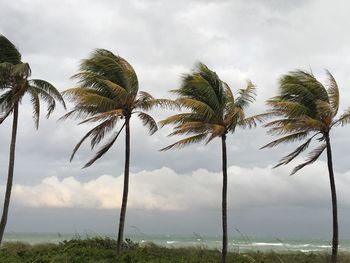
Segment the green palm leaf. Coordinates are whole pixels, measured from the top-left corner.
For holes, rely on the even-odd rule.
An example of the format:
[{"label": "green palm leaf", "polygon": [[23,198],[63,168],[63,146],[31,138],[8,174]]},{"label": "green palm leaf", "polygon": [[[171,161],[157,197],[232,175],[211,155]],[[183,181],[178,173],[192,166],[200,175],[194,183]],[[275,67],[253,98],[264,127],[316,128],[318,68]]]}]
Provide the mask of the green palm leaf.
[{"label": "green palm leaf", "polygon": [[145,113],[141,112],[139,113],[138,114],[139,119],[140,118],[143,123],[144,126],[148,127],[149,131],[151,135],[155,133],[158,129],[157,122],[149,115]]},{"label": "green palm leaf", "polygon": [[102,146],[101,148],[91,160],[85,164],[83,168],[86,168],[90,166],[97,160],[103,156],[112,146],[116,140],[123,129],[124,128],[124,124],[117,133],[110,138],[109,142]]},{"label": "green palm leaf", "polygon": [[326,148],[326,144],[325,143],[318,147],[310,153],[308,159],[303,163],[295,167],[291,173],[291,175],[295,174],[298,171],[304,167],[313,163],[316,161]]},{"label": "green palm leaf", "polygon": [[334,114],[334,117],[338,112],[340,99],[338,86],[336,81],[332,74],[327,70],[326,72],[328,76],[328,81],[327,90],[329,97],[329,102],[333,110]]},{"label": "green palm leaf", "polygon": [[181,140],[166,147],[161,149],[160,151],[165,151],[174,148],[180,148],[190,144],[197,143],[204,140],[207,136],[207,133],[201,133],[203,134],[198,134]]},{"label": "green palm leaf", "polygon": [[0,63],[7,62],[13,64],[19,64],[21,61],[21,55],[17,48],[14,45],[14,44],[9,41],[5,36],[0,34]]}]

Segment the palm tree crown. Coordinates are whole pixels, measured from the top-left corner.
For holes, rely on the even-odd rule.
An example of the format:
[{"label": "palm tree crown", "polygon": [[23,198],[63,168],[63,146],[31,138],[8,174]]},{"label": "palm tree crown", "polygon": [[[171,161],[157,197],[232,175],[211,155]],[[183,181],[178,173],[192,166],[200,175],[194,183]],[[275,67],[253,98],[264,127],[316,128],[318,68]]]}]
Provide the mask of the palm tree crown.
[{"label": "palm tree crown", "polygon": [[282,135],[282,137],[267,144],[262,148],[268,148],[276,146],[282,143],[286,143],[293,142],[305,139],[305,142],[299,146],[296,150],[284,157],[280,161],[275,167],[281,166],[289,163],[307,149],[314,138],[323,143],[312,151],[305,162],[295,167],[291,174],[293,174],[304,167],[316,161],[326,148],[326,139],[329,135],[331,128],[337,125],[344,125],[350,122],[350,109],[346,110],[340,117],[337,117],[339,106],[339,92],[337,83],[331,73],[327,70],[328,81],[325,86],[315,78],[313,74],[301,70],[297,70],[289,73],[280,79],[279,92],[278,96],[273,97],[267,102],[270,108],[265,116],[278,118],[264,125],[266,126],[272,135]]},{"label": "palm tree crown", "polygon": [[[147,92],[138,91],[138,81],[137,76],[132,66],[124,59],[105,49],[96,49],[88,59],[83,60],[80,66],[80,72],[72,77],[78,80],[78,87],[66,90],[64,94],[68,99],[75,103],[75,107],[62,118],[64,119],[70,117],[78,118],[84,120],[79,124],[86,123],[99,123],[85,135],[75,147],[71,156],[71,160],[81,145],[87,138],[91,138],[91,147],[94,148],[109,133],[113,131],[117,123],[123,119],[130,119],[132,115],[136,114],[148,128],[151,134],[158,130],[156,122],[151,116],[144,112],[149,110],[156,105],[165,105],[167,100],[162,100],[156,99]],[[84,167],[88,167],[106,153],[114,143],[125,126],[125,122],[118,131],[111,136],[109,140]]]},{"label": "palm tree crown", "polygon": [[223,136],[229,132],[233,133],[237,127],[252,127],[256,125],[256,118],[252,117],[246,118],[245,113],[246,109],[255,97],[255,86],[248,80],[246,89],[240,89],[237,98],[235,98],[229,86],[218,77],[219,76],[202,63],[198,63],[197,67],[193,73],[184,75],[182,79],[182,84],[180,88],[176,90],[171,91],[179,96],[175,102],[183,108],[189,109],[190,112],[176,114],[160,122],[162,125],[175,124],[174,131],[169,135],[192,135],[162,149],[167,150],[176,147],[181,147],[193,143],[204,141],[208,144],[214,138]]}]

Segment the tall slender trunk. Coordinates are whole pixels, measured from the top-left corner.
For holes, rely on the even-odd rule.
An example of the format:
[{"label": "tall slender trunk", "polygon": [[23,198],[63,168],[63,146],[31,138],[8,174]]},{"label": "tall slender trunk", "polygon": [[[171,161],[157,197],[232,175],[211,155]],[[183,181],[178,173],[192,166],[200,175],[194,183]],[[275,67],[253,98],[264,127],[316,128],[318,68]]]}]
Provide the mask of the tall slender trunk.
[{"label": "tall slender trunk", "polygon": [[330,140],[330,139],[328,132],[325,136],[327,149],[327,159],[329,175],[331,191],[332,203],[333,224],[333,228],[332,249],[332,254],[331,261],[332,263],[336,263],[337,261],[337,256],[339,239],[338,232],[338,221],[337,206],[337,202],[336,189],[334,176],[332,158],[332,154]]},{"label": "tall slender trunk", "polygon": [[227,248],[228,244],[227,229],[227,162],[226,141],[226,135],[222,135],[222,169],[223,175],[222,196],[222,228],[223,232],[222,247],[222,263],[226,263],[227,261]]},{"label": "tall slender trunk", "polygon": [[0,223],[0,245],[1,243],[3,238],[4,232],[6,226],[10,201],[12,187],[13,181],[14,170],[15,156],[16,136],[17,136],[18,114],[18,103],[14,104],[13,117],[12,134],[11,138],[10,151],[9,161],[8,174],[6,190],[3,208],[3,211]]},{"label": "tall slender trunk", "polygon": [[129,176],[130,154],[130,125],[129,127],[130,121],[130,117],[126,117],[125,122],[125,157],[124,178],[124,184],[123,191],[122,204],[120,214],[119,227],[117,243],[117,254],[120,255],[122,250],[123,239],[124,227],[126,211],[129,186]]}]

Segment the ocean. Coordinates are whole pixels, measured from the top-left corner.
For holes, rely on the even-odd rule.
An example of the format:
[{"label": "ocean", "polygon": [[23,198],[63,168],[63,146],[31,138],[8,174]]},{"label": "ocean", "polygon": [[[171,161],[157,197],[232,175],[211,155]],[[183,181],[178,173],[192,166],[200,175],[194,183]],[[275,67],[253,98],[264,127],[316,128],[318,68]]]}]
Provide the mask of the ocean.
[{"label": "ocean", "polygon": [[[255,238],[242,236],[240,237],[231,238],[229,241],[228,247],[230,251],[240,252],[249,251],[259,251],[292,252],[331,252],[331,248],[330,241],[313,239],[307,240],[290,239],[270,238]],[[125,234],[125,238],[128,238],[135,242],[137,242],[141,245],[151,242],[161,246],[170,247],[188,247],[201,246],[214,249],[220,249],[221,245],[221,236],[202,236],[194,233],[191,235],[157,235],[135,234]],[[103,234],[99,235],[95,234],[65,234],[57,233],[53,234],[31,233],[15,233],[6,233],[4,237],[4,241],[19,242],[24,242],[32,244],[45,243],[57,243],[74,238],[80,238],[82,239],[95,236],[116,238],[115,236]],[[350,252],[350,240],[340,240],[339,251],[343,251]]]}]

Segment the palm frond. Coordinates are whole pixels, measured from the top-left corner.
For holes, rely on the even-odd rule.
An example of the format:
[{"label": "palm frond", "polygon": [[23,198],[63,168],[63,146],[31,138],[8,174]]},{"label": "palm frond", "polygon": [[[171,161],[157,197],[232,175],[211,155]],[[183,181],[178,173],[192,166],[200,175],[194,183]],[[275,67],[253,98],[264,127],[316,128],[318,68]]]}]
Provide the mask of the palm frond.
[{"label": "palm frond", "polygon": [[235,101],[236,108],[237,107],[244,109],[255,100],[256,94],[256,86],[250,81],[252,80],[247,80],[247,86],[245,89],[241,89],[239,90],[239,94]]},{"label": "palm frond", "polygon": [[79,101],[79,97],[82,97],[87,95],[94,94],[102,96],[106,94],[103,91],[91,89],[90,88],[78,87],[73,87],[75,88],[70,88],[62,92],[62,96],[72,102]]},{"label": "palm frond", "polygon": [[[56,102],[54,98],[47,92],[45,90],[41,89],[36,86],[29,86],[28,88],[28,92],[33,94],[34,93],[43,100],[47,103],[47,111],[46,118],[50,118],[49,117],[56,107]],[[34,104],[33,105],[34,107]]]},{"label": "palm frond", "polygon": [[260,148],[260,149],[271,148],[283,143],[290,143],[301,140],[307,137],[309,133],[308,131],[303,131],[305,132],[300,132],[291,134],[278,139],[271,142],[267,144]]},{"label": "palm frond", "polygon": [[33,90],[29,90],[29,93],[31,97],[31,103],[33,107],[33,117],[36,129],[38,129],[39,125],[40,113],[40,101],[39,96],[37,92]]},{"label": "palm frond", "polygon": [[328,74],[328,79],[327,90],[329,98],[329,102],[333,110],[334,114],[333,116],[335,116],[337,114],[339,107],[339,101],[340,99],[338,86],[336,81],[332,74],[327,70],[326,69],[327,76]]},{"label": "palm frond", "polygon": [[304,167],[313,163],[316,161],[326,148],[326,142],[311,152],[310,153],[308,157],[307,161],[295,167],[291,173],[292,176],[294,174]]},{"label": "palm frond", "polygon": [[243,128],[255,128],[257,125],[257,123],[263,123],[265,120],[265,115],[263,114],[259,115],[256,115],[244,118],[244,119],[238,121],[237,125]]},{"label": "palm frond", "polygon": [[281,115],[287,116],[290,117],[297,117],[309,114],[310,110],[308,107],[298,102],[292,101],[287,101],[274,98],[267,101],[267,105],[271,107],[273,112],[278,112],[280,116]]},{"label": "palm frond", "polygon": [[87,118],[84,120],[78,123],[79,125],[82,124],[90,122],[97,122],[116,118],[114,119],[122,118],[125,116],[124,111],[123,109],[116,109],[109,111],[100,113],[93,116],[94,117]]},{"label": "palm frond", "polygon": [[143,112],[139,112],[141,113],[138,113],[138,117],[140,118],[143,123],[144,126],[148,127],[149,131],[151,135],[155,133],[158,129],[157,122],[149,115]]},{"label": "palm frond", "polygon": [[6,111],[6,112],[1,114],[0,119],[0,124],[2,124],[5,120],[13,111],[12,107],[10,110]]},{"label": "palm frond", "polygon": [[124,93],[120,88],[124,90],[126,93],[126,90],[121,86],[107,79],[103,76],[97,72],[83,71],[72,76],[71,79],[77,79],[77,88],[88,89],[96,90],[97,91],[101,92],[106,95],[104,96],[110,97],[117,100],[120,98],[126,97]]},{"label": "palm frond", "polygon": [[181,148],[190,144],[197,143],[204,140],[207,136],[207,134],[205,133],[201,134],[198,134],[181,140],[166,147],[161,149],[160,151],[165,151],[174,148]]},{"label": "palm frond", "polygon": [[334,122],[332,125],[332,126],[341,124],[343,126],[350,123],[350,108],[349,108],[335,121]]},{"label": "palm frond", "polygon": [[17,64],[21,63],[21,55],[20,53],[13,43],[4,36],[5,35],[0,34],[0,63],[7,62],[13,64]]},{"label": "palm frond", "polygon": [[97,49],[92,52],[89,58],[82,61],[80,67],[80,72],[92,72],[98,74],[105,79],[107,79],[116,84],[122,87],[127,90],[129,94],[132,94],[136,95],[138,91],[138,81],[137,76],[132,66],[124,59],[118,56],[107,50],[103,49]]},{"label": "palm frond", "polygon": [[289,73],[281,78],[280,85],[283,91],[287,95],[294,94],[298,96],[294,98],[301,104],[308,105],[304,102],[315,100],[321,100],[329,102],[328,93],[324,86],[317,80],[313,74],[300,70],[296,70]]},{"label": "palm frond", "polygon": [[31,86],[35,86],[39,89],[43,91],[44,91],[55,100],[58,101],[66,110],[66,105],[61,93],[50,83],[44,80],[38,79],[32,79],[28,82]]},{"label": "palm frond", "polygon": [[181,114],[176,114],[169,117],[159,122],[159,125],[162,127],[166,125],[172,124],[175,125],[186,123],[186,122],[201,121],[197,114],[193,113],[179,113]]},{"label": "palm frond", "polygon": [[90,166],[97,160],[103,156],[112,146],[116,140],[123,129],[125,125],[125,122],[124,124],[117,133],[113,136],[111,138],[108,143],[107,143],[103,146],[101,148],[91,160],[85,164],[83,168],[86,168]]},{"label": "palm frond", "polygon": [[235,100],[234,96],[230,87],[226,82],[222,81],[222,82],[224,89],[225,98],[227,102],[227,103],[231,103],[234,104]]},{"label": "palm frond", "polygon": [[336,114],[331,104],[327,102],[319,100],[317,100],[316,103],[316,107],[319,117],[324,120],[328,119],[331,120]]},{"label": "palm frond", "polygon": [[13,100],[13,90],[11,89],[4,92],[0,95],[0,112],[7,112],[13,108],[14,101]]},{"label": "palm frond", "polygon": [[326,127],[325,123],[318,119],[312,118],[308,116],[304,116],[303,119],[302,117],[298,123],[298,126],[299,124],[301,128],[306,129],[307,129],[315,131],[321,131],[325,129],[326,129]]},{"label": "palm frond", "polygon": [[173,132],[168,135],[168,136],[181,135],[185,134],[187,135],[192,134],[205,133],[205,132],[209,133],[211,129],[211,124],[209,123],[204,122],[200,121],[187,121],[182,124],[178,125],[175,127]]},{"label": "palm frond", "polygon": [[[85,134],[84,136],[77,144],[74,148],[70,158],[70,162],[72,161],[76,153],[82,144],[87,138],[92,137],[91,146],[92,148],[103,138],[105,133],[110,131],[114,126],[114,120],[107,120],[103,122],[96,126]],[[125,125],[125,122],[122,127],[122,129]],[[94,140],[94,144],[93,142]]]},{"label": "palm frond", "polygon": [[110,88],[110,90],[116,95],[112,97],[115,99],[119,99],[117,100],[121,101],[125,100],[128,96],[129,95],[125,89],[119,85],[107,79],[103,80],[100,80],[101,82]]},{"label": "palm frond", "polygon": [[194,72],[196,73],[184,75],[182,80],[181,89],[171,91],[175,93],[180,97],[189,98],[196,100],[201,101],[207,104],[211,108],[215,111],[220,110],[221,107],[219,98],[218,97],[210,83],[199,74],[199,72]]},{"label": "palm frond", "polygon": [[199,76],[200,76],[208,82],[215,93],[216,97],[218,100],[219,104],[224,104],[225,96],[225,91],[223,85],[223,83],[215,72],[209,69],[204,63],[200,62],[199,62],[196,67],[197,71],[193,73]]},{"label": "palm frond", "polygon": [[205,119],[209,120],[212,119],[215,115],[215,113],[213,109],[207,104],[201,101],[189,98],[180,98],[175,101],[181,107],[183,107],[192,110],[198,114],[202,115],[204,120]]},{"label": "palm frond", "polygon": [[69,100],[76,103],[77,110],[85,111],[85,108],[89,108],[90,110],[95,109],[96,113],[102,113],[100,112],[111,111],[117,107],[121,107],[115,101],[101,92],[89,89],[78,88],[75,88],[67,90],[62,94]]},{"label": "palm frond", "polygon": [[298,147],[291,153],[281,159],[278,164],[273,167],[274,168],[276,168],[282,165],[285,165],[289,163],[294,159],[308,148],[314,136],[313,136],[310,138],[304,143]]}]

